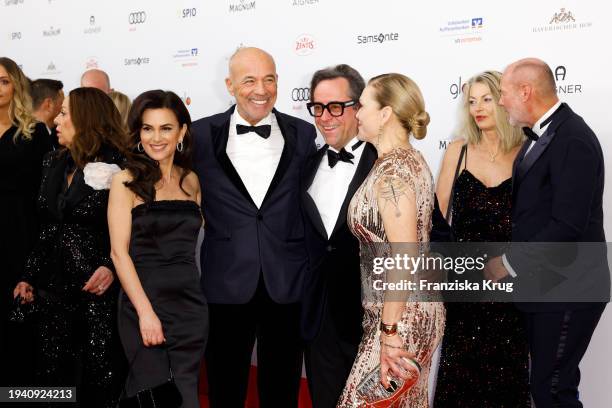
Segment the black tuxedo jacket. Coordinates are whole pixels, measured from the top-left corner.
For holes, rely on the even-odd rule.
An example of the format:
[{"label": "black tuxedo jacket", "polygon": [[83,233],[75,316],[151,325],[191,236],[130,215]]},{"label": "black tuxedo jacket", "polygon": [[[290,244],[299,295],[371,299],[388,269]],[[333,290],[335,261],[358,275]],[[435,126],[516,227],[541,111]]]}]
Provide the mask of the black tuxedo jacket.
[{"label": "black tuxedo jacket", "polygon": [[284,140],[284,146],[278,166],[260,209],[255,205],[226,152],[231,116],[236,106],[232,106],[228,111],[195,121],[191,129],[194,139],[194,166],[201,183],[202,205],[205,221],[205,235],[201,251],[202,287],[209,302],[224,304],[245,304],[253,297],[261,275],[271,299],[279,303],[299,302],[308,264],[304,240],[304,226],[300,205],[300,184],[306,158],[316,150],[315,144],[316,132],[314,126],[300,119],[273,110]]},{"label": "black tuxedo jacket", "polygon": [[302,333],[307,341],[315,337],[319,329],[324,307],[332,320],[341,338],[352,343],[358,343],[362,335],[362,317],[359,242],[352,234],[347,223],[347,210],[352,197],[369,173],[377,157],[377,153],[372,145],[366,143],[355,173],[347,191],[332,234],[328,237],[319,212],[313,199],[307,191],[313,182],[321,161],[325,160],[326,146],[322,148],[309,159],[303,185],[302,197],[306,223],[306,238],[310,264],[310,272],[304,293],[302,313]]},{"label": "black tuxedo jacket", "polygon": [[[555,284],[554,278],[536,275],[549,273],[558,274],[559,282],[568,279],[575,283],[572,290],[588,293],[595,285],[609,294],[609,272],[605,258],[605,251],[598,256],[574,254],[573,264],[568,268],[551,271],[551,258],[559,259],[559,246],[547,246],[543,243],[605,242],[603,219],[604,162],[602,150],[596,136],[582,118],[572,111],[564,102],[553,115],[551,124],[525,157],[525,153],[531,142],[527,140],[518,154],[513,167],[512,242],[527,242],[536,244],[513,246],[506,254],[509,263],[517,273],[519,279],[527,278],[527,285],[540,285],[543,280]],[[564,310],[586,306],[579,303],[522,303],[517,306],[529,311]]]}]

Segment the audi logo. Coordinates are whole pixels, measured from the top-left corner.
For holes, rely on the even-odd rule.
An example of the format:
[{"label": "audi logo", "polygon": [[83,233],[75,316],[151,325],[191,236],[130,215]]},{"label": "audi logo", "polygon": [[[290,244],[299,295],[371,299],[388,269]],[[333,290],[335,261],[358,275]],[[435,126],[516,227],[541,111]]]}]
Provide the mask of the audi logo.
[{"label": "audi logo", "polygon": [[145,22],[146,20],[146,12],[142,11],[138,12],[134,12],[129,14],[129,24],[141,24]]},{"label": "audi logo", "polygon": [[293,101],[306,101],[310,100],[310,88],[293,88],[291,96]]}]

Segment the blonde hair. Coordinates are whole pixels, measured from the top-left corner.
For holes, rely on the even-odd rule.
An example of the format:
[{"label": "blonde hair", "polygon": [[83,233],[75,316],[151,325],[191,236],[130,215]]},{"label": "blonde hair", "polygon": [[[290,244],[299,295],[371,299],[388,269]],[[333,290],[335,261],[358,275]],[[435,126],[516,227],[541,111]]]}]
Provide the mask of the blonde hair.
[{"label": "blonde hair", "polygon": [[375,99],[381,107],[389,106],[392,110],[405,130],[417,139],[422,139],[426,136],[427,130],[427,126],[430,121],[430,116],[425,110],[424,99],[420,90],[416,83],[406,76],[398,73],[389,73],[373,77],[368,83],[375,91]]},{"label": "blonde hair", "polygon": [[6,70],[14,89],[14,92],[8,110],[9,118],[12,124],[17,127],[13,140],[16,142],[20,137],[26,140],[31,140],[36,121],[33,115],[32,110],[32,101],[30,93],[30,81],[16,63],[12,59],[5,57],[0,57],[0,65]]},{"label": "blonde hair", "polygon": [[507,153],[526,139],[521,128],[509,125],[505,110],[498,105],[500,97],[500,83],[502,74],[497,71],[485,71],[474,76],[464,85],[463,94],[463,102],[461,106],[461,124],[459,134],[470,144],[476,145],[481,142],[482,135],[480,130],[470,112],[470,106],[469,101],[471,88],[474,84],[479,83],[488,87],[495,103],[495,115],[496,129],[500,142],[500,147],[503,153]]},{"label": "blonde hair", "polygon": [[127,130],[127,124],[128,116],[131,106],[131,102],[130,98],[126,95],[120,92],[114,90],[109,93],[110,97],[117,108],[120,114],[123,125]]}]

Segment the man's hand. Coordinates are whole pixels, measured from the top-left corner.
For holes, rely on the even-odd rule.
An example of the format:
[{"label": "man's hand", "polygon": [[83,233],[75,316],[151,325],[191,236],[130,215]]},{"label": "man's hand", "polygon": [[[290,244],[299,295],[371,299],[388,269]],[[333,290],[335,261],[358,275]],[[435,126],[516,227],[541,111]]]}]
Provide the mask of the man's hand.
[{"label": "man's hand", "polygon": [[483,274],[485,278],[496,282],[510,275],[507,270],[503,264],[501,256],[497,256],[490,259],[485,265],[483,270]]}]

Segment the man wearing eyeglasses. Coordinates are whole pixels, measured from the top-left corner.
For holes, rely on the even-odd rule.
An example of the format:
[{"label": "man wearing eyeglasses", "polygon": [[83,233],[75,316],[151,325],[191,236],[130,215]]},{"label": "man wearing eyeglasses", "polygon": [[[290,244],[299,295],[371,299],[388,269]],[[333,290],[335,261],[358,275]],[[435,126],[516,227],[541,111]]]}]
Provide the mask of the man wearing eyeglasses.
[{"label": "man wearing eyeglasses", "polygon": [[353,195],[368,174],[377,156],[374,147],[357,139],[358,122],[356,118],[359,97],[365,86],[364,80],[356,70],[345,64],[316,71],[311,81],[311,99],[307,107],[326,143],[319,151],[312,155],[306,165],[303,196],[303,205],[305,214],[307,246],[310,258],[310,276],[305,288],[302,315],[302,332],[308,343],[305,358],[308,381],[314,408],[335,407],[352,367],[362,335],[362,317],[359,251],[359,243],[349,230],[347,223],[347,207]]}]

